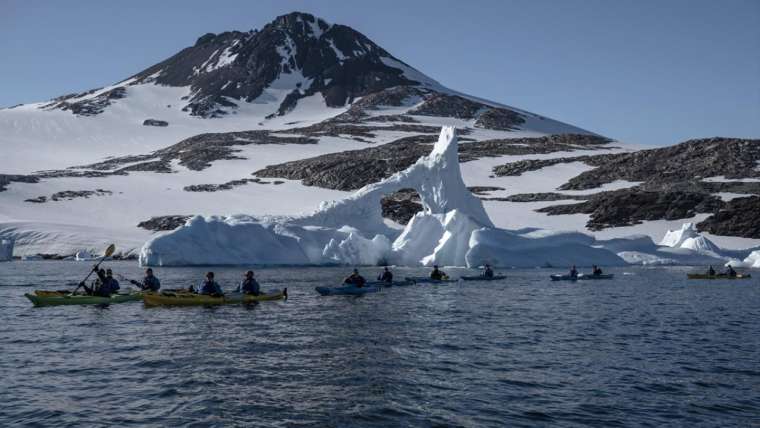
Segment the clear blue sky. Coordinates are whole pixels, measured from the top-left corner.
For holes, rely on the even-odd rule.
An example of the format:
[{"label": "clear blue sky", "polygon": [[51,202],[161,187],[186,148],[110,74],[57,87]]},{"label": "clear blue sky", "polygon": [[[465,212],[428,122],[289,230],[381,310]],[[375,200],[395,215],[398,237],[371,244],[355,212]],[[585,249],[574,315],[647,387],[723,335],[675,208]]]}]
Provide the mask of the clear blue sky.
[{"label": "clear blue sky", "polygon": [[594,0],[512,1],[283,1],[72,1],[0,0],[0,107],[40,100],[116,82],[161,60],[190,45],[203,33],[260,28],[278,15],[297,10],[313,13],[331,22],[352,26],[403,60],[451,88],[546,115],[630,143],[665,145],[691,138],[715,136],[760,137],[760,0],[695,1]]}]

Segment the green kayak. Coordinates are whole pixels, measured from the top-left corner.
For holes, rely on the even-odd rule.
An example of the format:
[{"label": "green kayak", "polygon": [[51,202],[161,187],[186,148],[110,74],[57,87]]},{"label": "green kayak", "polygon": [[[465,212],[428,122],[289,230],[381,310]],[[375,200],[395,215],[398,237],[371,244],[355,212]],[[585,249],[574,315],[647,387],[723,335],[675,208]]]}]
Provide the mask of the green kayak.
[{"label": "green kayak", "polygon": [[143,297],[143,293],[139,292],[133,293],[115,294],[110,297],[106,297],[83,295],[60,295],[56,296],[52,295],[41,296],[28,293],[24,295],[36,306],[48,306],[71,305],[84,305],[107,304],[112,304],[123,303],[133,301],[141,301]]}]

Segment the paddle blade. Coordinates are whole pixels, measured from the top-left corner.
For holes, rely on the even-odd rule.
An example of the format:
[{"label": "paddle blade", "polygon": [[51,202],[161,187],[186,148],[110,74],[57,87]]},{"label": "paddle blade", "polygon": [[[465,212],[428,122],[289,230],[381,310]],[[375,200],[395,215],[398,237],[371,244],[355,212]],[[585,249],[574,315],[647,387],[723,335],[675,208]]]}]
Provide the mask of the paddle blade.
[{"label": "paddle blade", "polygon": [[115,244],[112,244],[108,246],[105,252],[104,257],[109,257],[114,254],[115,248]]}]

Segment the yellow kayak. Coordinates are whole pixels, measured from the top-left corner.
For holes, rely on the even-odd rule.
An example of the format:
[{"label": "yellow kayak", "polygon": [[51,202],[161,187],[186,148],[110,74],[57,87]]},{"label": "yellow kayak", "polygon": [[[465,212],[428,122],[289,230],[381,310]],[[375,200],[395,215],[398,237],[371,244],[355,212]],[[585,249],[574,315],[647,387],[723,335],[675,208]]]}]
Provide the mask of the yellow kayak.
[{"label": "yellow kayak", "polygon": [[143,299],[146,306],[198,306],[213,305],[236,304],[244,304],[262,301],[282,300],[287,298],[287,289],[274,291],[256,296],[252,295],[236,293],[218,297],[187,292],[175,292],[143,293]]}]

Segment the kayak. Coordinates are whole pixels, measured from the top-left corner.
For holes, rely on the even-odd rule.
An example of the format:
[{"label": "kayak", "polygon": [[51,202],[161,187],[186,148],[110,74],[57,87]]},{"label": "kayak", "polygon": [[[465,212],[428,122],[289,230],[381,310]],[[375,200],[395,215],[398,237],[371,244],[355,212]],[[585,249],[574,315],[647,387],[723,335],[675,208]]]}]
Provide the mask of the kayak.
[{"label": "kayak", "polygon": [[48,306],[71,305],[84,305],[107,304],[115,304],[141,300],[143,297],[143,293],[137,292],[135,293],[115,294],[110,297],[105,297],[85,295],[44,295],[42,296],[28,293],[24,294],[35,306]]},{"label": "kayak", "polygon": [[461,279],[467,281],[487,281],[502,280],[506,278],[506,275],[495,275],[491,277],[486,277],[482,275],[477,275],[479,276],[462,276]]},{"label": "kayak", "polygon": [[239,293],[233,293],[218,297],[193,293],[184,291],[177,292],[144,293],[143,298],[145,306],[196,306],[255,303],[253,302],[279,300],[287,298],[287,289],[281,290],[273,290],[257,296]]},{"label": "kayak", "polygon": [[376,287],[404,286],[413,285],[413,281],[393,281],[389,282],[381,281],[373,281],[365,283],[365,286]]},{"label": "kayak", "polygon": [[35,290],[34,293],[37,296],[60,296],[69,295],[71,292],[68,290]]},{"label": "kayak", "polygon": [[707,280],[724,279],[728,280],[741,279],[747,279],[751,278],[751,274],[738,274],[734,277],[722,274],[711,275],[705,274],[687,274],[688,279],[703,279]]},{"label": "kayak", "polygon": [[323,296],[336,295],[363,295],[369,293],[379,292],[382,289],[378,286],[370,286],[366,285],[362,287],[357,287],[353,285],[347,285],[349,286],[329,287],[315,287],[315,289],[319,294]]},{"label": "kayak", "polygon": [[405,277],[406,281],[410,281],[414,283],[425,284],[445,284],[458,282],[457,280],[451,279],[443,279],[439,280],[433,279],[429,277]]},{"label": "kayak", "polygon": [[576,278],[569,275],[563,275],[555,274],[550,276],[552,281],[565,281],[588,280],[598,280],[613,279],[615,274],[602,274],[598,275],[586,274],[579,274]]}]

